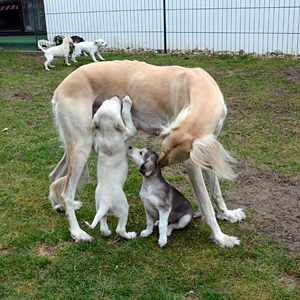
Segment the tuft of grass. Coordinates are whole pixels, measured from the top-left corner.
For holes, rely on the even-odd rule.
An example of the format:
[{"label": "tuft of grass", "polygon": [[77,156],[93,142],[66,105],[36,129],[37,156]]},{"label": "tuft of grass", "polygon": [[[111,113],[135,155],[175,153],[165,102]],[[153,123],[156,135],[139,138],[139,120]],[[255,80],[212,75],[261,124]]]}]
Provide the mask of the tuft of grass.
[{"label": "tuft of grass", "polygon": [[[116,219],[109,217],[108,223],[113,232],[111,237],[103,238],[98,230],[91,230],[85,227],[84,220],[91,221],[95,213],[94,195],[96,184],[96,156],[92,154],[89,161],[90,177],[80,198],[85,206],[76,214],[81,227],[95,238],[90,244],[76,244],[71,239],[65,214],[54,213],[48,200],[49,181],[48,176],[63,154],[53,120],[50,102],[54,90],[64,78],[79,66],[91,62],[90,57],[79,57],[77,65],[65,66],[61,58],[54,61],[55,68],[48,72],[44,71],[44,58],[40,53],[12,52],[0,51],[0,103],[1,107],[0,130],[0,175],[0,298],[9,299],[214,299],[300,299],[300,257],[290,257],[287,249],[273,239],[239,224],[219,222],[222,232],[241,238],[241,245],[233,249],[220,249],[210,241],[208,228],[198,218],[186,229],[173,232],[166,247],[162,249],[158,247],[158,229],[149,237],[126,241],[115,235]],[[220,139],[226,148],[238,159],[250,159],[254,167],[262,166],[290,177],[299,174],[299,102],[300,84],[287,79],[286,71],[296,67],[298,62],[288,58],[269,60],[233,57],[176,57],[141,54],[109,53],[104,56],[108,60],[125,59],[140,60],[157,65],[175,65],[204,68],[215,78],[224,95],[229,111]],[[136,167],[129,160],[129,175],[124,188],[130,207],[127,229],[139,233],[146,227],[146,217],[139,195],[142,179]],[[164,175],[174,186],[185,187],[184,194],[193,201],[192,191],[180,166],[164,170]],[[152,147],[153,140],[134,141],[136,147]],[[235,188],[232,184],[226,183],[221,189]],[[154,149],[159,152],[159,140]]]}]

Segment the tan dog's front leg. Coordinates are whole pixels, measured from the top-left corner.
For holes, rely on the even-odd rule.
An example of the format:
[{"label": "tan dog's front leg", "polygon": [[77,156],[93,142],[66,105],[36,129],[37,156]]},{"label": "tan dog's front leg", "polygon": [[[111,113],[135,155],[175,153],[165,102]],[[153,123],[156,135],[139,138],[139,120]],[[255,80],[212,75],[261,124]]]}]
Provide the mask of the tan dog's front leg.
[{"label": "tan dog's front leg", "polygon": [[218,178],[217,177],[214,172],[206,170],[204,172],[208,185],[211,198],[211,199],[216,205],[217,211],[218,209],[218,213],[217,217],[222,220],[226,220],[232,223],[234,223],[239,222],[247,217],[241,208],[233,210],[228,210],[223,198]]},{"label": "tan dog's front leg", "polygon": [[241,244],[237,237],[225,235],[221,230],[216,220],[215,213],[210,200],[204,181],[201,168],[190,160],[190,159],[184,162],[184,166],[185,166],[192,184],[198,206],[200,206],[204,223],[210,227],[212,240],[219,246],[222,248],[232,248],[235,246]]}]

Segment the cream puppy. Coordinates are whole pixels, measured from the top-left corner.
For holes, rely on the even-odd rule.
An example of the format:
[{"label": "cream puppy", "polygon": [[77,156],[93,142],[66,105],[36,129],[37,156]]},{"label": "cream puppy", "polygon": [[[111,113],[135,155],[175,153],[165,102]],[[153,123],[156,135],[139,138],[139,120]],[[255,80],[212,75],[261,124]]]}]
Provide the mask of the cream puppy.
[{"label": "cream puppy", "polygon": [[67,65],[71,65],[68,62],[68,58],[70,49],[70,45],[74,44],[73,43],[72,39],[68,37],[66,37],[65,39],[64,37],[62,44],[57,46],[56,46],[46,49],[43,48],[42,45],[41,41],[38,41],[38,46],[44,53],[44,55],[47,60],[44,64],[46,70],[49,71],[50,71],[48,67],[48,66],[53,67],[55,67],[50,63],[53,61],[54,57],[63,57],[65,58],[65,62]]},{"label": "cream puppy", "polygon": [[102,105],[95,114],[92,123],[92,128],[97,130],[93,148],[98,157],[97,166],[97,170],[98,184],[96,190],[96,215],[91,225],[87,222],[88,227],[93,229],[100,220],[100,231],[103,236],[109,236],[111,232],[108,227],[106,217],[108,215],[112,215],[118,218],[118,225],[116,231],[121,237],[128,239],[132,239],[136,237],[136,232],[126,232],[126,226],[129,208],[125,194],[123,190],[123,186],[126,180],[128,172],[127,147],[126,142],[135,135],[137,131],[132,121],[130,110],[131,110],[132,102],[128,95],[123,100],[122,117],[121,114],[121,100],[117,97],[104,101]]}]

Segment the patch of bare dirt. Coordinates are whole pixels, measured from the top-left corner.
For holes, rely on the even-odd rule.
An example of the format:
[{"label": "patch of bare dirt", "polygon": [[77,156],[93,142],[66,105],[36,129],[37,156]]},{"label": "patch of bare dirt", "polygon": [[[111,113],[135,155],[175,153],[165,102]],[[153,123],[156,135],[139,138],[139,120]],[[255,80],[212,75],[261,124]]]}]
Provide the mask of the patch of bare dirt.
[{"label": "patch of bare dirt", "polygon": [[286,177],[280,174],[262,169],[250,168],[248,162],[244,161],[239,163],[237,167],[239,175],[235,182],[239,184],[237,189],[228,189],[224,195],[225,198],[235,199],[234,203],[232,208],[243,207],[241,208],[249,209],[249,213],[245,222],[244,226],[256,229],[274,237],[281,242],[288,246],[295,251],[300,250],[300,176],[296,177]]},{"label": "patch of bare dirt", "polygon": [[283,284],[289,288],[295,288],[299,286],[300,284],[300,280],[297,278],[286,273],[280,280]]},{"label": "patch of bare dirt", "polygon": [[47,243],[41,243],[39,246],[38,256],[41,257],[46,257],[50,259],[54,258],[57,252],[57,248],[46,244]]},{"label": "patch of bare dirt", "polygon": [[27,58],[28,57],[39,57],[44,56],[43,52],[41,51],[26,51]]},{"label": "patch of bare dirt", "polygon": [[284,73],[290,81],[291,83],[295,83],[300,82],[300,66],[294,66],[292,67],[288,70],[284,72]]},{"label": "patch of bare dirt", "polygon": [[[266,234],[274,237],[294,251],[299,252],[300,248],[300,176],[290,177],[285,177],[284,175],[270,171],[263,167],[259,168],[252,167],[250,161],[245,160],[240,162],[236,165],[236,169],[239,175],[235,182],[237,183],[237,188],[231,188],[224,193],[224,199],[230,199],[228,205],[229,209],[242,208],[248,211],[247,219],[240,225],[258,230]],[[134,140],[148,143],[149,148],[158,148],[158,144],[163,140],[148,135],[140,131]],[[163,174],[169,177],[181,175],[188,176],[183,170],[175,166],[164,168]],[[181,186],[176,183],[175,185],[179,190],[187,188],[185,186]]]}]

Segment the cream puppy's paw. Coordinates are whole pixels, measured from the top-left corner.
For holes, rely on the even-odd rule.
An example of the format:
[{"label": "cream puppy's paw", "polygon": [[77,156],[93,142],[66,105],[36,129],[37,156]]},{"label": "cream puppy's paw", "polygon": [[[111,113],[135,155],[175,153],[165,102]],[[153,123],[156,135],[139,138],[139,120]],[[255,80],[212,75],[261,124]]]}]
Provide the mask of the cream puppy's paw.
[{"label": "cream puppy's paw", "polygon": [[124,97],[122,101],[123,105],[123,108],[126,107],[129,109],[130,109],[132,105],[132,101],[130,97],[128,95]]}]

